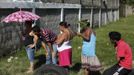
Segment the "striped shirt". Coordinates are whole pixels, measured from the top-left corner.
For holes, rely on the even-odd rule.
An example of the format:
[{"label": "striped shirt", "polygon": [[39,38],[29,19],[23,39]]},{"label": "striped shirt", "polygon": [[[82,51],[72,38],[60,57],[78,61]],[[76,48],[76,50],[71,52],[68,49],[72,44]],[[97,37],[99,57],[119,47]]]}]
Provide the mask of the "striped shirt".
[{"label": "striped shirt", "polygon": [[48,29],[41,29],[42,34],[41,32],[42,36],[42,38],[45,39],[46,42],[50,42],[53,43],[56,39],[57,36],[52,30]]}]

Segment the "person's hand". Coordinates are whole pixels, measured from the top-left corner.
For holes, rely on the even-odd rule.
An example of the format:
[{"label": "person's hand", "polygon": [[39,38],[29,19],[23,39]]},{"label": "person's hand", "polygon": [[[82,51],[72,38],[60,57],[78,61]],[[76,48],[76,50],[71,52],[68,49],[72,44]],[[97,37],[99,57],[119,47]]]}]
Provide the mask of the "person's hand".
[{"label": "person's hand", "polygon": [[48,56],[48,52],[46,52],[46,58]]},{"label": "person's hand", "polygon": [[120,75],[118,74],[120,73],[116,72],[112,75]]},{"label": "person's hand", "polygon": [[81,33],[77,32],[77,35],[79,36],[83,35]]},{"label": "person's hand", "polygon": [[53,50],[52,52],[52,56],[53,58],[57,55],[56,54]]},{"label": "person's hand", "polygon": [[35,47],[33,44],[31,44],[29,45],[27,46],[31,48]]}]

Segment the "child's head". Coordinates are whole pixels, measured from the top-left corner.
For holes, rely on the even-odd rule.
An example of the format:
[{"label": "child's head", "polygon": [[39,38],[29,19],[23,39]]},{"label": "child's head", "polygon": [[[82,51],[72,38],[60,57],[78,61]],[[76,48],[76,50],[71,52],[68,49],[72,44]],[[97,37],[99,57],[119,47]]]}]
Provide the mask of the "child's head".
[{"label": "child's head", "polygon": [[113,31],[111,32],[109,32],[109,37],[112,43],[116,43],[115,42],[120,40],[121,38],[121,34],[119,32]]}]

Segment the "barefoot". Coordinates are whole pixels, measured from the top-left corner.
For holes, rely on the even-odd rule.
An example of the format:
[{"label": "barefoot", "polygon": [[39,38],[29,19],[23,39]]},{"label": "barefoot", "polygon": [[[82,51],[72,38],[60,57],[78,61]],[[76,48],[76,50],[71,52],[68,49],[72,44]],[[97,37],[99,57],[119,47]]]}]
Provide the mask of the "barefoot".
[{"label": "barefoot", "polygon": [[33,71],[34,70],[30,69],[25,73],[33,73]]}]

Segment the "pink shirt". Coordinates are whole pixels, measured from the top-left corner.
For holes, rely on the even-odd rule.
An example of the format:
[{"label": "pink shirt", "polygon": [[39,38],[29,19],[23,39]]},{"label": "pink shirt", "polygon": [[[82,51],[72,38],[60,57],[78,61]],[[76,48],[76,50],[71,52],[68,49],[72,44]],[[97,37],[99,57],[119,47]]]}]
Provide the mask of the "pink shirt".
[{"label": "pink shirt", "polygon": [[116,50],[117,48],[117,54],[116,52],[118,62],[120,57],[125,57],[125,59],[121,60],[119,64],[121,66],[125,68],[130,70],[131,68],[132,70],[132,50],[128,44],[123,40],[119,40],[117,43]]}]

